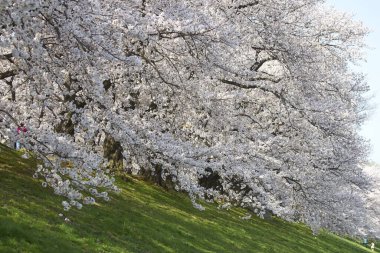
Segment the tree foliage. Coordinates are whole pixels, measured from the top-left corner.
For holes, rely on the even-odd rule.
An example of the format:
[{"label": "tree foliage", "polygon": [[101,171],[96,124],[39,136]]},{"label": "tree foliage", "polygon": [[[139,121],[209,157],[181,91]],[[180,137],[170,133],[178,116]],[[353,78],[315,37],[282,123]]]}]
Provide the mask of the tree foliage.
[{"label": "tree foliage", "polygon": [[[355,72],[349,67],[362,59],[363,38],[368,31],[348,15],[326,7],[321,0],[200,0],[182,1],[172,0],[90,1],[56,0],[34,1],[2,1],[0,7],[0,74],[1,112],[7,116],[1,126],[2,130],[24,121],[30,130],[26,146],[34,150],[49,163],[49,168],[38,171],[57,192],[79,202],[84,198],[80,192],[90,192],[100,196],[94,187],[115,188],[105,169],[105,159],[113,156],[107,151],[103,154],[104,146],[114,146],[118,160],[123,159],[125,170],[151,173],[174,184],[176,189],[189,192],[195,206],[202,209],[195,201],[199,198],[244,206],[261,215],[268,211],[288,220],[304,221],[316,230],[322,227],[343,233],[353,233],[366,224],[362,198],[369,182],[358,166],[366,160],[367,144],[357,133],[366,115],[364,94],[368,89],[362,74]],[[62,165],[62,160],[75,164],[71,169]]]}]

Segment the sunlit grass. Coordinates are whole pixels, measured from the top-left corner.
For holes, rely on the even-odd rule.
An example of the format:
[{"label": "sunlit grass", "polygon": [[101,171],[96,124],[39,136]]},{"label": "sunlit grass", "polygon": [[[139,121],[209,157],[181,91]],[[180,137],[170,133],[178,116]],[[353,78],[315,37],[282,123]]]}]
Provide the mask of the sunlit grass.
[{"label": "sunlit grass", "polygon": [[[40,181],[32,178],[36,164],[33,159],[27,160],[20,157],[20,153],[16,153],[10,149],[0,146],[0,252],[140,252],[272,252],[296,253],[303,252],[370,252],[368,249],[352,241],[327,233],[321,233],[316,239],[304,224],[290,224],[279,219],[263,220],[256,218],[247,221],[240,218],[246,214],[243,209],[220,210],[211,204],[206,204],[206,211],[201,212],[192,207],[190,200],[183,194],[164,190],[154,185],[130,177],[117,180],[117,184],[122,190],[120,194],[111,196],[111,202],[100,202],[95,206],[84,206],[82,210],[72,209],[68,212],[64,212],[60,203],[63,199],[48,189],[42,187]],[[63,221],[67,217],[71,222]],[[63,213],[63,217],[58,216]]]}]

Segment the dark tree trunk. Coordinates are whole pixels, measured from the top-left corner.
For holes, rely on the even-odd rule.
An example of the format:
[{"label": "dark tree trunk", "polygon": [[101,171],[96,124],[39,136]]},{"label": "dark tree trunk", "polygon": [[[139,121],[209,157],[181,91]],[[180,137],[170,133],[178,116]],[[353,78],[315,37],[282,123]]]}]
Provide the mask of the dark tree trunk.
[{"label": "dark tree trunk", "polygon": [[123,154],[123,149],[120,143],[121,142],[116,141],[111,135],[107,134],[104,141],[103,146],[104,157],[109,160],[109,162],[108,167],[113,170],[117,170],[121,171],[123,168],[123,157],[122,152]]}]

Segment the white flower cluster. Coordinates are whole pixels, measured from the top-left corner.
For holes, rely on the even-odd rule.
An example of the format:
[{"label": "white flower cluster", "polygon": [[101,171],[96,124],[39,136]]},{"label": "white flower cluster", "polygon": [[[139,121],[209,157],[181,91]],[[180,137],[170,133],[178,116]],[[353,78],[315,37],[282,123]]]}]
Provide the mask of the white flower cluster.
[{"label": "white flower cluster", "polygon": [[[95,187],[99,187],[106,188],[113,191],[118,192],[119,188],[113,184],[115,178],[110,178],[104,173],[99,173],[91,177],[89,174],[77,169],[64,167],[56,169],[49,169],[38,164],[36,171],[33,176],[35,178],[42,176],[45,180],[42,184],[43,188],[49,186],[53,188],[55,194],[64,196],[68,198],[68,201],[63,201],[62,204],[65,211],[69,211],[71,207],[75,207],[79,209],[83,208],[83,204],[90,205],[95,204],[95,198],[100,198],[107,202],[111,199],[106,191],[99,192]],[[88,193],[93,196],[83,196],[84,192]],[[85,179],[84,175],[88,176]],[[89,188],[90,185],[93,188]]]}]

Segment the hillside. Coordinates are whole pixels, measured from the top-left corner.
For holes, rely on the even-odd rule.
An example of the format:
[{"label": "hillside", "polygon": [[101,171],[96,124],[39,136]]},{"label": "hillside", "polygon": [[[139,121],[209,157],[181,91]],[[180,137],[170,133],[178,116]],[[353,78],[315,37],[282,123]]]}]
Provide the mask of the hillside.
[{"label": "hillside", "polygon": [[43,188],[40,181],[32,178],[35,163],[22,158],[11,149],[0,145],[0,252],[163,252],[284,252],[288,253],[311,252],[371,252],[368,249],[352,241],[324,232],[315,237],[307,227],[301,224],[293,224],[274,218],[270,220],[263,220],[255,217],[249,220],[240,219],[246,214],[242,209],[220,210],[214,205],[206,204],[206,211],[201,212],[194,208],[186,195],[175,192],[166,191],[158,187],[133,178],[119,178],[117,184],[123,190],[117,195],[112,195],[109,203],[99,203],[95,206],[86,206],[81,210],[72,210],[64,213],[60,204],[63,198],[53,194],[51,190]]}]

